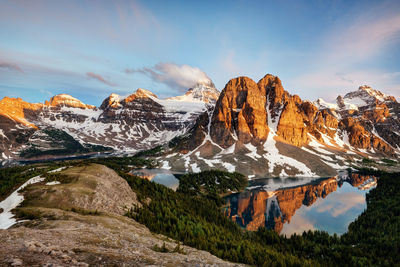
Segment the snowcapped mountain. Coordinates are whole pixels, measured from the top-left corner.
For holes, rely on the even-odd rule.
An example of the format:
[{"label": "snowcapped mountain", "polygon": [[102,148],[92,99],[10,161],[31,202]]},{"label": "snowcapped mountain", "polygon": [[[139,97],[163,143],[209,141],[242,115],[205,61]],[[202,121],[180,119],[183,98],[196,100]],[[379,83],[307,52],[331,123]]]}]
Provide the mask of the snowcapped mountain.
[{"label": "snowcapped mountain", "polygon": [[93,109],[96,107],[92,105],[87,105],[83,103],[79,100],[69,95],[65,94],[58,94],[60,95],[53,96],[50,100],[49,102],[45,101],[45,106],[55,107],[60,106],[70,107],[77,108],[85,109],[85,108],[89,109]]},{"label": "snowcapped mountain", "polygon": [[400,153],[399,143],[400,123],[399,119],[400,105],[394,97],[387,96],[366,86],[362,86],[359,90],[338,98],[337,103],[332,104],[320,99],[314,103],[302,100],[296,95],[291,95],[284,90],[278,77],[268,74],[257,83],[247,77],[241,77],[230,80],[222,91],[214,109],[199,118],[195,126],[170,149],[165,157],[160,157],[161,165],[176,170],[187,170],[195,172],[206,169],[217,168],[232,171],[239,171],[251,177],[282,176],[326,176],[335,175],[337,170],[347,168],[349,164],[359,161],[364,157],[397,157]]},{"label": "snowcapped mountain", "polygon": [[392,96],[388,96],[379,91],[373,89],[366,85],[362,85],[364,86],[360,86],[358,90],[353,92],[347,93],[344,97],[338,96],[335,103],[329,103],[320,98],[314,104],[320,108],[326,108],[338,110],[340,111],[345,110],[358,110],[361,108],[368,106],[372,106],[379,103],[387,103],[396,102],[396,99]]},{"label": "snowcapped mountain", "polygon": [[[43,104],[31,104],[20,99],[6,97],[0,101],[0,122],[1,158],[6,160],[35,155],[57,155],[107,150],[111,149],[127,153],[135,152],[166,143],[175,137],[186,133],[194,124],[198,116],[210,108],[212,96],[216,99],[217,95],[209,96],[210,86],[201,85],[194,87],[197,94],[190,99],[183,97],[172,99],[160,99],[150,91],[139,88],[132,94],[126,97],[122,97],[116,94],[112,94],[104,100],[99,108],[85,104],[73,97],[65,94],[56,95]],[[203,95],[209,98],[197,98],[197,95]],[[218,94],[216,90],[212,92]],[[203,88],[206,92],[202,93]],[[192,96],[192,93],[186,94]]]},{"label": "snowcapped mountain", "polygon": [[211,82],[207,82],[209,83],[197,83],[194,87],[189,89],[185,94],[185,95],[174,97],[168,98],[168,100],[184,101],[191,102],[202,102],[215,104],[219,96],[219,92],[215,87],[215,85]]},{"label": "snowcapped mountain", "polygon": [[250,177],[283,176],[330,176],[367,156],[378,159],[387,158],[397,158],[400,153],[400,105],[394,97],[388,96],[367,86],[361,86],[358,90],[337,98],[336,103],[329,103],[320,98],[314,102],[306,101],[285,91],[278,77],[268,74],[257,83],[248,77],[240,77],[230,80],[220,95],[212,83],[198,83],[181,96],[161,99],[148,90],[139,88],[134,93],[124,97],[112,93],[99,107],[87,105],[77,99],[65,94],[55,96],[43,104],[32,104],[19,99],[5,97],[0,102],[0,152],[3,160],[44,157],[105,151],[132,153],[164,144],[164,153],[156,159],[162,167],[180,171],[197,171],[215,168],[241,172]]}]

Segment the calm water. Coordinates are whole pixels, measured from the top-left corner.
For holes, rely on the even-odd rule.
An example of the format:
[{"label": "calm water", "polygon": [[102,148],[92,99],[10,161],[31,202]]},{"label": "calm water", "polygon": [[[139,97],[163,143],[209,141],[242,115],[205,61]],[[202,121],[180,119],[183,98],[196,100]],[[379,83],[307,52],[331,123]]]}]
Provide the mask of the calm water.
[{"label": "calm water", "polygon": [[161,184],[176,191],[179,185],[179,180],[176,178],[183,174],[183,173],[172,172],[166,169],[136,169],[131,171],[132,174],[136,175],[154,182],[160,184]]},{"label": "calm water", "polygon": [[366,208],[365,194],[376,186],[376,178],[372,176],[362,176],[353,174],[349,176],[345,175],[338,178],[315,179],[311,178],[290,178],[262,179],[251,181],[247,190],[227,197],[228,206],[226,210],[227,215],[242,227],[253,231],[261,227],[272,229],[284,235],[290,235],[294,233],[301,233],[307,230],[322,230],[332,233],[342,234],[347,231],[348,225],[358,217]]},{"label": "calm water", "polygon": [[[329,233],[341,234],[347,231],[348,225],[358,217],[366,208],[365,194],[376,186],[377,179],[372,176],[364,176],[355,174],[349,175],[343,174],[336,178],[271,178],[251,180],[247,188],[244,192],[232,194],[226,197],[227,203],[226,214],[243,228],[254,231],[261,227],[272,229],[284,235],[289,235],[309,230],[323,230]],[[135,169],[130,172],[141,177],[166,186],[176,191],[179,184],[179,176],[183,174],[170,171],[166,169]]]}]

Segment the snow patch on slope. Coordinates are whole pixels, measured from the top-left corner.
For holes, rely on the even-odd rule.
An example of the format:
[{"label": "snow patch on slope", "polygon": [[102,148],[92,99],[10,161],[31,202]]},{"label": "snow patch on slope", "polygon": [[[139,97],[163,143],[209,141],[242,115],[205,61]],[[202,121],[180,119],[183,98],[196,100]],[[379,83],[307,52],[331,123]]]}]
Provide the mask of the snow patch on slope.
[{"label": "snow patch on slope", "polygon": [[21,204],[24,199],[23,195],[19,194],[18,192],[22,189],[26,187],[27,185],[40,182],[44,180],[41,176],[37,176],[30,179],[21,186],[16,190],[13,193],[0,203],[0,207],[4,210],[0,215],[0,229],[7,229],[16,223],[16,220],[11,212],[14,209],[20,204]]}]

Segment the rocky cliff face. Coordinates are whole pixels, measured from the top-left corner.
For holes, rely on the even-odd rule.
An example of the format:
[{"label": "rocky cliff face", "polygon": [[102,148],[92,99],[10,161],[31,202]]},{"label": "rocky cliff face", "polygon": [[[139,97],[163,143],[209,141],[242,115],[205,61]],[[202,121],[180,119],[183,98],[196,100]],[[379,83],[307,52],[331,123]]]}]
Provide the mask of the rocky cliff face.
[{"label": "rocky cliff face", "polygon": [[227,148],[231,146],[237,141],[244,143],[255,142],[263,142],[266,140],[269,130],[267,123],[266,100],[265,95],[261,93],[260,89],[254,81],[246,77],[239,77],[228,82],[216,104],[211,123],[210,134],[212,140],[223,148]]},{"label": "rocky cliff face", "polygon": [[4,97],[0,102],[0,114],[14,121],[19,124],[33,128],[38,128],[34,124],[29,121],[32,116],[34,116],[35,112],[42,108],[43,108],[43,104],[34,103],[34,104],[26,102],[20,98],[14,98]]},{"label": "rocky cliff face", "polygon": [[368,151],[378,152],[388,155],[394,155],[396,152],[398,141],[400,141],[398,133],[400,120],[398,118],[399,104],[394,97],[386,95],[369,87],[370,86],[360,86],[358,90],[347,94],[343,97],[339,96],[336,101],[336,104],[330,104],[325,102],[319,107],[323,110],[329,109],[337,113],[340,118],[338,127],[348,141],[350,146]]}]

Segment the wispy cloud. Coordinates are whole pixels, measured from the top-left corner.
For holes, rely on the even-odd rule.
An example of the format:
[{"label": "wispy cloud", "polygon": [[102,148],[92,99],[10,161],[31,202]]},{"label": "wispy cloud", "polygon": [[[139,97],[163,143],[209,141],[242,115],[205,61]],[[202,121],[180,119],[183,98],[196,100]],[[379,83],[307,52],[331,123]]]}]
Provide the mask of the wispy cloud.
[{"label": "wispy cloud", "polygon": [[309,217],[304,211],[305,210],[299,210],[295,215],[290,222],[283,227],[281,234],[283,235],[290,236],[296,233],[298,234],[300,232],[311,230],[315,230],[315,225],[314,227],[315,222],[311,221]]},{"label": "wispy cloud", "polygon": [[129,74],[136,73],[140,73],[145,75],[149,77],[154,81],[165,84],[172,88],[177,88],[181,90],[185,90],[193,86],[197,83],[212,83],[211,79],[207,75],[206,73],[198,68],[187,65],[179,65],[171,63],[160,63],[152,67],[146,67],[138,69],[125,69],[125,73]]},{"label": "wispy cloud", "polygon": [[3,68],[1,69],[6,69],[16,71],[23,73],[23,71],[17,64],[5,62],[0,62],[0,69]]},{"label": "wispy cloud", "polygon": [[381,69],[371,68],[370,62],[380,62],[381,55],[387,54],[390,48],[394,45],[400,43],[400,16],[398,12],[392,12],[385,4],[374,7],[351,19],[350,22],[342,23],[334,28],[328,30],[326,35],[322,37],[321,42],[317,44],[315,53],[306,60],[304,67],[304,72],[290,81],[290,87],[303,89],[307,90],[316,97],[320,96],[332,100],[336,97],[338,93],[343,94],[351,90],[355,90],[360,85],[367,84],[379,90],[382,90],[387,93],[398,95],[400,78],[398,72],[388,71],[386,72]]},{"label": "wispy cloud", "polygon": [[234,49],[229,49],[226,54],[225,53],[220,63],[225,71],[232,73],[235,73],[236,76],[238,72],[239,74],[240,72],[239,68],[235,60],[235,53]]},{"label": "wispy cloud", "polygon": [[111,86],[115,86],[116,84],[106,79],[102,76],[98,74],[96,74],[92,72],[88,72],[87,71],[86,76],[90,78],[95,79],[107,85]]},{"label": "wispy cloud", "polygon": [[297,77],[294,81],[297,87],[300,87],[312,89],[316,97],[323,97],[330,101],[334,100],[339,94],[344,94],[350,91],[356,90],[358,86],[366,84],[371,86],[375,89],[394,96],[398,97],[400,93],[400,72],[384,72],[377,70],[348,71],[347,73],[341,72],[337,72],[333,69],[321,69],[320,71],[308,73]]},{"label": "wispy cloud", "polygon": [[47,95],[51,97],[55,95],[55,94],[48,90],[42,89],[39,90],[42,94]]},{"label": "wispy cloud", "polygon": [[339,29],[331,33],[331,35],[325,40],[328,58],[333,59],[337,61],[345,59],[347,64],[352,61],[357,61],[371,58],[381,51],[389,44],[393,42],[399,41],[400,35],[400,14],[386,14],[381,17],[376,19],[372,19],[366,16],[361,17],[358,21],[351,25],[345,30]]},{"label": "wispy cloud", "polygon": [[333,203],[329,201],[322,202],[318,202],[320,203],[319,205],[315,205],[317,212],[321,213],[328,212],[330,213],[332,217],[337,217],[344,214],[350,210],[351,209],[357,207],[363,207],[365,204],[365,200],[364,196],[356,194],[348,193],[341,193],[336,202],[334,203]]}]

